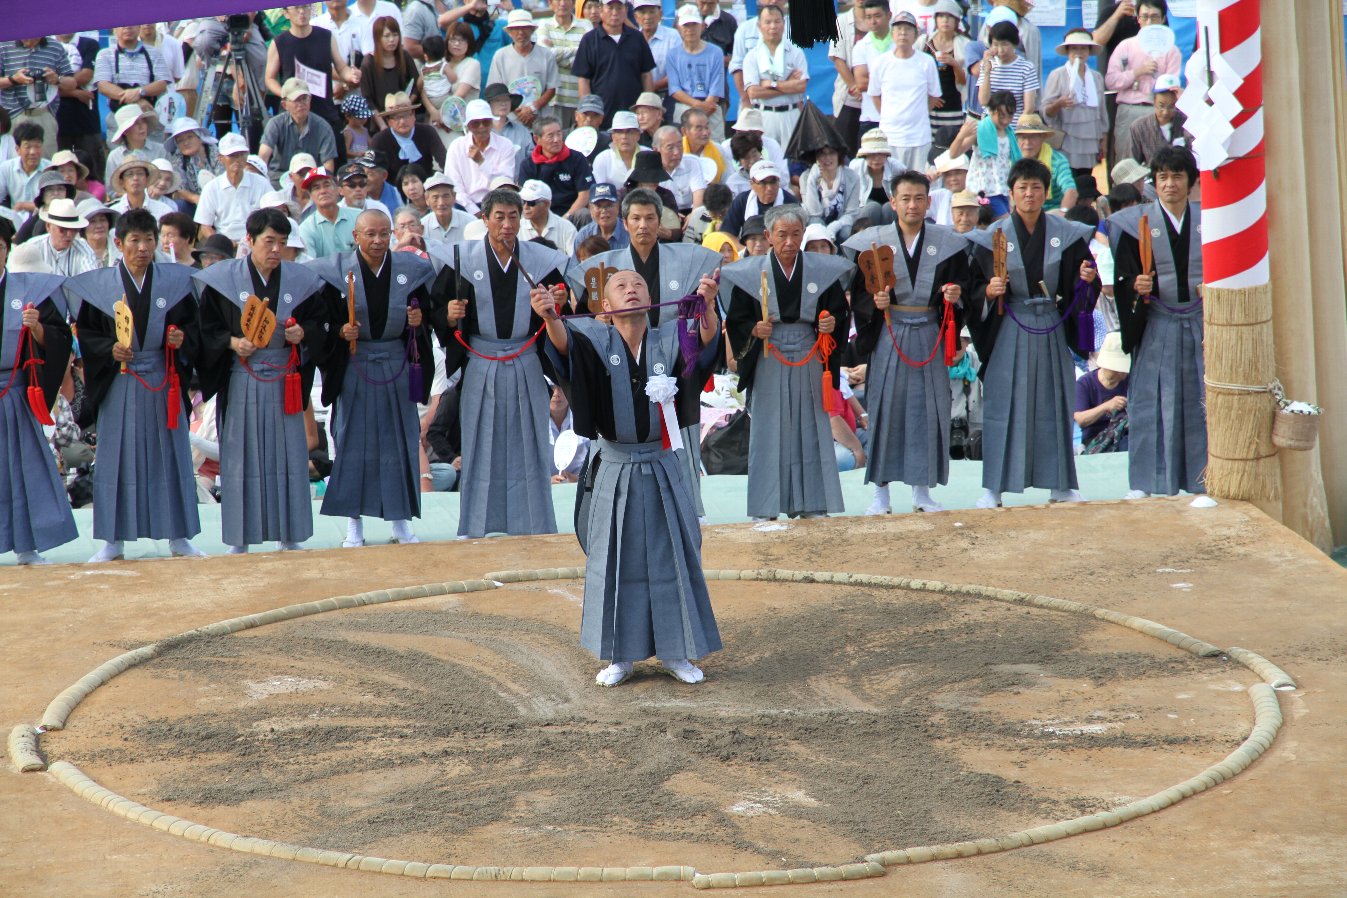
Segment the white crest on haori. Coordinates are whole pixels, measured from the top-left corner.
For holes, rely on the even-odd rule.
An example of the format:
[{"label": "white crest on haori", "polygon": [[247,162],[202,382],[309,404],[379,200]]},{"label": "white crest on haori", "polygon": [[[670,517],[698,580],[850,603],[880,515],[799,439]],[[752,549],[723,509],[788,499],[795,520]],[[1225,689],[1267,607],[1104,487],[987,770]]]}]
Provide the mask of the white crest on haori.
[{"label": "white crest on haori", "polygon": [[619,366],[621,363],[621,358],[616,354],[614,354],[609,357],[610,364],[614,366]]}]

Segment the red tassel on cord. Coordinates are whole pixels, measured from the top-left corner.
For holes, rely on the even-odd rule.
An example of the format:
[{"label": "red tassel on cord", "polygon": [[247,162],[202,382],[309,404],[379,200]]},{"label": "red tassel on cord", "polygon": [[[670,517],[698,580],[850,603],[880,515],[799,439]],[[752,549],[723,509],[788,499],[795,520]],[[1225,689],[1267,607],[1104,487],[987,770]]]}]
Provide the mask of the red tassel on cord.
[{"label": "red tassel on cord", "polygon": [[[841,415],[843,411],[843,404],[840,391],[833,386],[829,362],[830,356],[836,345],[836,340],[829,334],[820,334],[817,339],[818,348],[821,362],[823,367],[822,382],[822,398],[824,411],[830,416]],[[825,309],[820,312],[820,319],[829,317],[829,312]]]},{"label": "red tassel on cord", "polygon": [[[284,378],[284,414],[293,415],[301,413],[303,405],[302,388],[302,382],[299,370],[299,355],[297,345],[291,343],[291,349],[288,366],[288,371]],[[295,319],[291,318],[286,323],[287,329],[297,323]]]},{"label": "red tassel on cord", "polygon": [[947,367],[953,365],[955,356],[957,352],[957,336],[955,332],[955,317],[951,303],[945,303],[944,314],[942,322],[942,335],[944,343],[944,362]]},{"label": "red tassel on cord", "polygon": [[[20,347],[26,346],[28,358],[23,364],[29,384],[26,391],[26,395],[29,406],[37,421],[44,426],[54,426],[54,421],[39,382],[39,369],[43,361],[37,358],[31,331],[25,326],[20,333]],[[31,303],[27,308],[32,308]]]},{"label": "red tassel on cord", "polygon": [[27,387],[27,396],[30,407],[39,423],[48,426],[54,425],[54,421],[46,404],[44,393],[39,385],[34,384]]},{"label": "red tassel on cord", "polygon": [[[166,408],[166,426],[169,431],[177,430],[179,425],[179,418],[182,413],[182,405],[180,379],[176,367],[176,350],[166,342],[166,365],[167,373]],[[168,329],[169,336],[176,331],[176,327],[170,325]]]}]

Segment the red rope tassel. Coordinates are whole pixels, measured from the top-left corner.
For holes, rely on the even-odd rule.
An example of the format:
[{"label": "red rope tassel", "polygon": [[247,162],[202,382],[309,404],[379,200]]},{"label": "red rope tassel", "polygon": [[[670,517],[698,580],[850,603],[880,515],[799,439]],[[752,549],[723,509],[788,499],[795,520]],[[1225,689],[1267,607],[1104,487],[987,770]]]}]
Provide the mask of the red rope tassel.
[{"label": "red rope tassel", "polygon": [[[836,341],[831,334],[819,334],[816,343],[823,369],[822,378],[822,398],[824,411],[830,416],[843,414],[843,404],[840,391],[833,386],[832,375],[829,364],[831,355],[836,346]],[[829,316],[828,310],[823,310],[820,314],[821,321]]]},{"label": "red rope tassel", "polygon": [[[169,431],[177,430],[179,425],[179,416],[182,411],[181,389],[180,380],[176,367],[176,351],[167,341],[166,336],[165,347],[165,357],[167,384],[166,401],[166,426]],[[168,328],[168,336],[172,335],[177,329],[172,324]]]},{"label": "red rope tassel", "polygon": [[52,426],[54,422],[39,381],[39,368],[45,363],[37,356],[31,329],[23,328],[20,344],[27,346],[28,359],[24,363],[29,384],[26,393],[29,406],[38,422],[46,426]]},{"label": "red rope tassel", "polygon": [[957,336],[955,332],[955,317],[952,305],[946,301],[942,323],[942,334],[944,346],[944,362],[947,367],[953,365],[955,356],[957,352]]},{"label": "red rope tassel", "polygon": [[[303,405],[302,388],[302,381],[299,371],[300,362],[297,344],[291,344],[291,348],[287,371],[284,377],[284,412],[287,416],[301,413]],[[287,328],[292,327],[298,322],[292,317],[286,324]]]}]

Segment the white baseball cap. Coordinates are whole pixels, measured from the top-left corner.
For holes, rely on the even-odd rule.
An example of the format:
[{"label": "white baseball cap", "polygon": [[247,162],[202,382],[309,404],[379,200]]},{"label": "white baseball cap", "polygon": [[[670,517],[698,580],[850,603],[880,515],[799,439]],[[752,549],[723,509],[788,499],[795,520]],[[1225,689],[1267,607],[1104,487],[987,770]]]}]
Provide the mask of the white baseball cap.
[{"label": "white baseball cap", "polygon": [[690,4],[686,4],[678,8],[676,18],[676,25],[680,27],[686,24],[701,24],[703,20],[698,8],[694,5]]},{"label": "white baseball cap", "polygon": [[520,190],[520,198],[525,202],[531,202],[543,200],[551,202],[552,196],[551,187],[542,181],[535,179],[529,179],[524,182]]},{"label": "white baseball cap", "polygon": [[1155,80],[1152,93],[1156,94],[1181,90],[1182,86],[1179,76],[1175,74],[1163,74],[1158,76]]},{"label": "white baseball cap", "polygon": [[287,170],[289,174],[297,174],[307,169],[312,169],[317,167],[317,163],[315,159],[311,154],[302,152],[296,154],[292,157]]},{"label": "white baseball cap", "polygon": [[490,104],[486,100],[476,99],[467,103],[464,115],[464,122],[469,123],[483,119],[490,120],[494,119]]},{"label": "white baseball cap", "polygon": [[433,189],[440,187],[447,187],[456,192],[455,186],[448,176],[438,172],[429,177],[423,184],[423,189],[427,193]]},{"label": "white baseball cap", "polygon": [[775,163],[770,160],[760,160],[754,163],[750,170],[750,180],[759,182],[774,178],[780,180],[782,175]]},{"label": "white baseball cap", "polygon": [[268,191],[261,196],[257,203],[257,207],[261,209],[282,208],[287,206],[288,202],[285,194],[279,191]]},{"label": "white baseball cap", "polygon": [[246,155],[249,151],[248,143],[242,136],[234,132],[226,133],[219,141],[218,146],[218,151],[220,156],[228,156],[242,153]]}]

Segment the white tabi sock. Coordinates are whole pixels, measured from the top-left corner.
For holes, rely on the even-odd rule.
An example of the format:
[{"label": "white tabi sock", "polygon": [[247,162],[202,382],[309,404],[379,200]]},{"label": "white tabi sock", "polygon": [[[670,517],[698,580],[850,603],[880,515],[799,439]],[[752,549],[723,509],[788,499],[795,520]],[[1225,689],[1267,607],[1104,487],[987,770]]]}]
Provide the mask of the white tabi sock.
[{"label": "white tabi sock", "polygon": [[1069,502],[1084,502],[1085,500],[1078,490],[1055,490],[1050,491],[1050,502],[1056,503]]},{"label": "white tabi sock", "polygon": [[280,541],[278,544],[278,550],[282,552],[291,551],[297,551],[302,549],[301,544],[297,542],[288,542]]},{"label": "white tabi sock", "polygon": [[661,659],[660,663],[663,670],[680,682],[687,684],[696,684],[704,681],[704,675],[701,669],[686,659],[666,660]]},{"label": "white tabi sock", "polygon": [[17,564],[21,566],[36,565],[49,565],[53,563],[46,559],[39,553],[35,551],[17,553]]},{"label": "white tabi sock", "polygon": [[606,687],[616,686],[630,677],[634,669],[634,662],[613,662],[596,675],[596,684]]},{"label": "white tabi sock", "polygon": [[1001,507],[1002,503],[1001,493],[989,489],[985,489],[983,495],[976,501],[976,507],[985,509]]},{"label": "white tabi sock", "polygon": [[107,541],[104,546],[90,558],[88,563],[103,563],[123,558],[124,554],[124,544],[120,541]]},{"label": "white tabi sock", "polygon": [[248,554],[250,548],[246,546],[229,546],[227,554],[234,555]]},{"label": "white tabi sock", "polygon": [[1150,494],[1146,491],[1135,489],[1131,489],[1122,497],[1126,500],[1134,500],[1138,499],[1149,498]]},{"label": "white tabi sock", "polygon": [[409,520],[396,520],[391,522],[392,536],[395,541],[400,544],[410,544],[419,543],[419,539],[413,533]]},{"label": "white tabi sock", "polygon": [[912,490],[912,505],[915,511],[926,512],[937,512],[946,510],[933,499],[928,487],[913,485]]},{"label": "white tabi sock", "polygon": [[890,489],[888,484],[875,485],[874,497],[871,504],[864,514],[869,515],[876,515],[887,514],[891,512],[891,508]]},{"label": "white tabi sock", "polygon": [[169,547],[172,555],[176,556],[185,557],[203,558],[208,557],[206,553],[196,547],[189,539],[183,538],[178,538],[169,540]]},{"label": "white tabi sock", "polygon": [[343,543],[343,547],[349,548],[354,547],[360,547],[364,545],[363,523],[360,517],[352,517],[348,519],[348,528],[346,537]]}]

